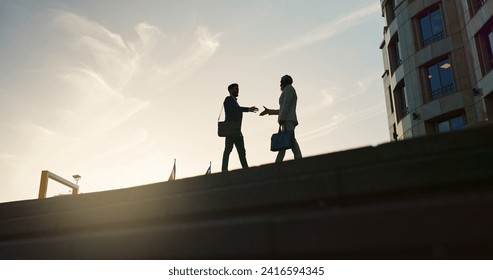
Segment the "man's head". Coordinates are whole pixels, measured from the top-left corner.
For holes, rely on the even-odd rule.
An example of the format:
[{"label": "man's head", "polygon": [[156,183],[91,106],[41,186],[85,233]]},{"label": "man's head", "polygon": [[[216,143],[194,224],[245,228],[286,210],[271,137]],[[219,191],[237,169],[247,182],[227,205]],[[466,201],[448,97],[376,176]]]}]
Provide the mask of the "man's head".
[{"label": "man's head", "polygon": [[230,94],[231,95],[235,97],[238,97],[239,93],[239,85],[236,83],[234,83],[228,86],[228,91]]},{"label": "man's head", "polygon": [[288,75],[285,75],[281,78],[280,85],[282,91],[287,85],[291,85],[293,82],[293,81],[292,77]]}]

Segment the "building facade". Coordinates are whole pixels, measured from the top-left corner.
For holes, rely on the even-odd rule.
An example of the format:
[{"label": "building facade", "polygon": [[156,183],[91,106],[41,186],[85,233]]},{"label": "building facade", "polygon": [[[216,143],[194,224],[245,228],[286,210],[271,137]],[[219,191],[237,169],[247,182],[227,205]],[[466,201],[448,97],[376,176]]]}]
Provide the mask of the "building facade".
[{"label": "building facade", "polygon": [[385,71],[382,76],[384,86],[390,139],[400,140],[456,130],[487,120],[493,120],[493,65],[493,1],[483,0],[381,0],[382,14],[385,18],[384,39],[380,46],[382,51]]}]

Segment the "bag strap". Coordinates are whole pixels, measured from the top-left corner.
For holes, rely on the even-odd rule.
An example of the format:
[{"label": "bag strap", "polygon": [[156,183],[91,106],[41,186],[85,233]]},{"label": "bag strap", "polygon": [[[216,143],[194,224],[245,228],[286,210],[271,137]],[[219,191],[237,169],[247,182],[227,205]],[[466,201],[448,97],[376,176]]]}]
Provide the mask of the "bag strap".
[{"label": "bag strap", "polygon": [[218,119],[218,123],[220,120],[221,116],[224,109],[224,102],[221,108],[220,113]]}]

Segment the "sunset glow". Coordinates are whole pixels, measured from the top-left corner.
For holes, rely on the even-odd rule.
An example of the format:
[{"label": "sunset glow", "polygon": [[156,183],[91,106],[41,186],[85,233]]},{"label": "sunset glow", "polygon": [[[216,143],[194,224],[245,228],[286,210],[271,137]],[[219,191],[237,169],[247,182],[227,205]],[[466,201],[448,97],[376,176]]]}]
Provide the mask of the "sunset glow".
[{"label": "sunset glow", "polygon": [[[81,174],[80,193],[86,193],[166,181],[176,158],[177,179],[203,175],[212,161],[212,174],[220,171],[224,139],[217,136],[217,120],[229,83],[238,83],[241,88],[238,99],[239,105],[278,108],[280,76],[290,74],[298,94],[298,117],[297,138],[305,157],[382,143],[389,140],[381,76],[383,71],[380,49],[383,22],[379,2],[374,0],[330,1],[237,1],[229,0],[201,1],[112,1],[26,0],[28,1],[0,1],[0,111],[2,136],[0,140],[0,202],[37,198],[41,170],[48,170],[70,180],[74,174]],[[269,151],[270,137],[277,129],[276,118],[250,113],[243,118],[243,131],[249,165],[255,166],[272,163],[276,155]],[[234,150],[230,158],[230,170],[240,168],[237,154]],[[286,160],[293,159],[288,151]]]}]

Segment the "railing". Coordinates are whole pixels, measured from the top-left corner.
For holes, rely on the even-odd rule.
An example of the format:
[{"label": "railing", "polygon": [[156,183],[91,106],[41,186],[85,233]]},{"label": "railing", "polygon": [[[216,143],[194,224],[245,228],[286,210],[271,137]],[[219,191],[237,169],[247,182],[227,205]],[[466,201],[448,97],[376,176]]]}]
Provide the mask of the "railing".
[{"label": "railing", "polygon": [[442,96],[446,95],[455,91],[455,89],[454,84],[450,84],[448,85],[442,86],[442,87],[433,91],[432,92],[431,94],[432,100],[436,99]]},{"label": "railing", "polygon": [[446,36],[444,32],[443,31],[438,33],[437,33],[423,41],[423,47],[425,47],[431,44],[441,40],[445,38]]},{"label": "railing", "polygon": [[48,185],[48,179],[52,179],[70,188],[72,188],[72,195],[75,196],[77,195],[79,190],[79,186],[57,175],[46,170],[43,170],[41,174],[40,187],[39,192],[38,199],[45,199],[46,197]]},{"label": "railing", "polygon": [[397,121],[399,121],[404,118],[404,117],[410,113],[410,111],[408,107],[407,106],[403,108],[398,108],[397,111]]}]

